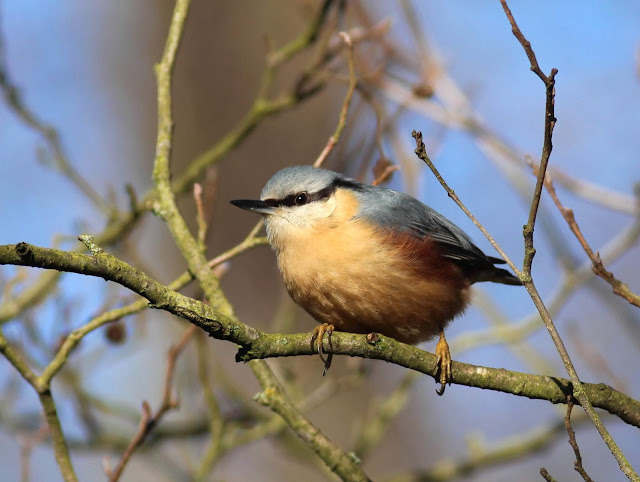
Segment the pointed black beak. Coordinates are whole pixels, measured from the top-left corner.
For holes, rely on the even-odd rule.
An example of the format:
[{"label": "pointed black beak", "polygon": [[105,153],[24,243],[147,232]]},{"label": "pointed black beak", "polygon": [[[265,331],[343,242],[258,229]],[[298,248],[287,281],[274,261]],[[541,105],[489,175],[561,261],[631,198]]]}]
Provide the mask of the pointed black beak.
[{"label": "pointed black beak", "polygon": [[274,214],[275,208],[266,204],[266,203],[260,200],[232,200],[231,203],[235,206],[245,210],[261,214]]}]

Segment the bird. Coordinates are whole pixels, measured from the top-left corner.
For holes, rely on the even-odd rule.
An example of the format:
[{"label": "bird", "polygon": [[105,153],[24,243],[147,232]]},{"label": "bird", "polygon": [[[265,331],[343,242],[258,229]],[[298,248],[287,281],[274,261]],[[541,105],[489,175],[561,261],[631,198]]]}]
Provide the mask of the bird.
[{"label": "bird", "polygon": [[324,359],[322,350],[323,338],[334,330],[363,334],[378,333],[415,346],[438,335],[435,376],[439,375],[440,389],[436,392],[442,396],[447,382],[451,383],[451,356],[444,332],[450,322],[465,311],[471,299],[471,284],[487,281],[509,285],[522,285],[520,279],[496,265],[506,263],[501,259],[484,254],[466,233],[445,217],[408,194],[382,187],[365,184],[333,171],[311,166],[293,166],[279,170],[267,181],[258,200],[241,199],[230,202],[237,207],[263,216],[269,243],[276,255],[278,267],[289,295],[320,324],[314,331],[311,343],[318,342],[318,352],[325,363],[324,375],[331,364],[331,353]]}]

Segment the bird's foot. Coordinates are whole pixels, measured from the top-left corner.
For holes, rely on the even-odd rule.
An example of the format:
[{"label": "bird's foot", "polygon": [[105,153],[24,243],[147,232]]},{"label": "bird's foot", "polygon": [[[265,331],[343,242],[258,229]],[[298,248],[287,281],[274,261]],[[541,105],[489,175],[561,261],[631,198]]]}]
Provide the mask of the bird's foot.
[{"label": "bird's foot", "polygon": [[324,364],[323,378],[325,376],[331,365],[333,356],[332,352],[327,353],[326,358],[323,349],[323,343],[325,335],[326,334],[330,350],[332,350],[331,340],[331,336],[335,328],[333,324],[323,323],[315,328],[312,335],[311,342],[312,348],[317,344],[317,351]]},{"label": "bird's foot", "polygon": [[449,347],[444,335],[444,331],[440,329],[440,337],[436,347],[436,354],[437,358],[436,363],[436,369],[435,373],[437,374],[439,369],[440,375],[440,383],[441,387],[436,391],[440,396],[444,394],[447,383],[451,384],[451,357]]}]

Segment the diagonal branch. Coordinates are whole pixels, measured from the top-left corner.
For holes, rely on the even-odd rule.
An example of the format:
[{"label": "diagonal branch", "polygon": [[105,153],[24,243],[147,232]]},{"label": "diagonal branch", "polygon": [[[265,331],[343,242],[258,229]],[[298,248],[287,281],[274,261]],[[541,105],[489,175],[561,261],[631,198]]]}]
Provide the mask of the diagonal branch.
[{"label": "diagonal branch", "polygon": [[261,404],[268,407],[283,418],[296,434],[301,439],[343,480],[354,481],[370,481],[368,477],[361,468],[357,458],[346,453],[338,447],[306,419],[300,413],[290,401],[268,365],[263,361],[258,364],[258,360],[252,360],[249,365],[264,390],[256,395],[255,399]]},{"label": "diagonal branch", "polygon": [[[547,174],[544,180],[544,185],[551,198],[568,225],[572,232],[591,261],[593,272],[611,285],[614,293],[628,301],[632,305],[640,307],[640,296],[632,291],[627,284],[617,279],[613,273],[606,269],[599,252],[594,252],[590,245],[586,240],[575,218],[573,210],[564,206],[558,196],[551,176]],[[530,159],[527,160],[534,173],[539,173],[539,167]]]},{"label": "diagonal branch", "polygon": [[166,413],[170,410],[178,406],[178,401],[172,396],[172,389],[173,381],[177,359],[183,351],[186,345],[196,332],[196,327],[192,325],[185,330],[180,340],[173,346],[169,350],[167,357],[167,362],[162,400],[160,406],[153,415],[148,401],[144,401],[142,407],[143,413],[139,425],[138,430],[127,447],[115,469],[107,473],[110,482],[117,482],[120,478],[125,467],[133,454],[144,442],[153,429],[157,426]]},{"label": "diagonal branch", "polygon": [[427,153],[423,141],[422,132],[413,130],[412,135],[416,142],[415,154],[428,166],[449,196],[463,211],[485,236],[487,239],[507,263],[517,276],[521,278],[522,274],[518,269],[508,255],[504,252],[500,246],[491,235],[462,202],[453,189],[450,188],[433,163]]}]

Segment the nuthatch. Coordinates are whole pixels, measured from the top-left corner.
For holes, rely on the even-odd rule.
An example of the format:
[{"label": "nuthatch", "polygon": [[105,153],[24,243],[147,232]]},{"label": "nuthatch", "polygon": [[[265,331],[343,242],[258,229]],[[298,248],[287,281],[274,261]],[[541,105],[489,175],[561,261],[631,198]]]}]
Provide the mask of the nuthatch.
[{"label": "nuthatch", "polygon": [[[268,239],[277,256],[278,265],[290,296],[321,324],[313,333],[322,357],[322,337],[333,330],[367,334],[376,332],[410,344],[416,344],[440,334],[436,348],[442,393],[451,373],[451,356],[443,331],[449,322],[464,311],[470,300],[470,287],[474,282],[489,281],[510,285],[521,285],[520,280],[507,271],[495,266],[505,261],[484,254],[463,231],[446,218],[409,195],[389,189],[363,184],[332,171],[308,166],[299,166],[281,169],[265,185],[258,200],[240,200],[230,201],[237,207],[264,215]],[[327,369],[331,360],[323,358]]]}]

